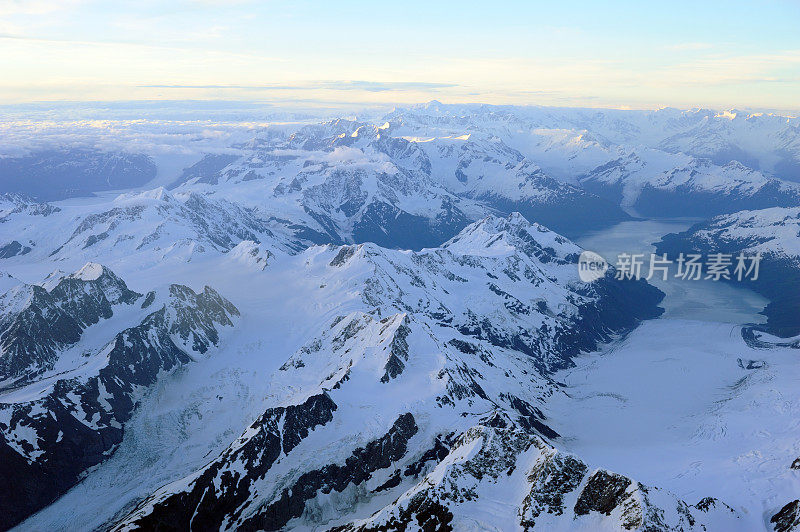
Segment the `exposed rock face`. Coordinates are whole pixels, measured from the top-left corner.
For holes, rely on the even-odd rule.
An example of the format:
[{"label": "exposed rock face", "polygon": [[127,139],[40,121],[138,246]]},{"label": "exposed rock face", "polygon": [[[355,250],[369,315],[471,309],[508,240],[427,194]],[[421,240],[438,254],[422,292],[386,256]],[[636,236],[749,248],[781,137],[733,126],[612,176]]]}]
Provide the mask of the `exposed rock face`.
[{"label": "exposed rock face", "polygon": [[[505,497],[495,500],[504,506],[503,514],[509,516],[508,521],[487,523],[483,526],[531,530],[569,529],[590,525],[629,530],[705,530],[704,522],[710,514],[734,524],[737,518],[729,508],[716,509],[713,504],[695,508],[656,488],[648,488],[624,476],[602,470],[587,475],[588,467],[577,458],[560,453],[536,437],[514,430],[474,426],[458,438],[448,454],[423,480],[406,491],[394,502],[366,519],[341,526],[339,530],[404,530],[416,524],[431,530],[457,530],[466,526],[480,526],[481,512],[479,506],[483,497]],[[522,496],[511,487],[522,483],[528,492]]]},{"label": "exposed rock face", "polygon": [[543,513],[562,515],[567,508],[564,502],[564,496],[577,489],[586,474],[587,466],[575,457],[552,454],[531,469],[527,479],[531,486],[531,491],[523,500],[521,508],[521,526],[526,527],[534,527],[537,517]]},{"label": "exposed rock face", "polygon": [[[286,455],[305,438],[316,427],[330,422],[337,407],[326,393],[310,397],[301,405],[269,409],[259,418],[237,442],[189,481],[187,488],[165,497],[156,496],[144,502],[120,528],[127,528],[184,530],[196,526],[203,529],[229,528],[238,522],[241,526],[240,515],[254,494],[251,487],[254,482],[263,478],[279,457]],[[303,500],[301,491],[296,494],[293,510],[286,501],[281,509],[268,509],[262,519],[265,524],[276,522],[276,530],[290,519],[298,506],[302,509]]]},{"label": "exposed rock face", "polygon": [[0,359],[0,383],[4,381],[18,384],[52,368],[57,358],[57,352],[79,341],[83,329],[113,316],[112,306],[121,304],[130,305],[141,295],[127,289],[126,284],[109,270],[98,264],[90,263],[78,272],[63,278],[49,291],[37,285],[20,285],[0,296],[0,346],[4,355]]},{"label": "exposed rock face", "polygon": [[31,251],[31,247],[27,246],[23,246],[20,242],[14,240],[0,247],[0,259],[9,258],[19,255],[25,255]]},{"label": "exposed rock face", "polygon": [[795,500],[786,504],[781,510],[771,517],[770,522],[773,526],[776,532],[792,532],[800,529],[800,500]]},{"label": "exposed rock face", "polygon": [[603,471],[599,471],[589,478],[579,497],[574,509],[575,515],[584,515],[594,511],[608,515],[621,504],[626,490],[631,482],[629,478]]},{"label": "exposed rock face", "polygon": [[0,304],[5,310],[0,322],[0,342],[2,346],[3,356],[0,360],[0,376],[4,383],[19,381],[51,367],[54,363],[57,350],[78,342],[82,329],[76,319],[60,309],[57,304],[43,288],[36,286],[19,286],[3,295]]},{"label": "exposed rock face", "polygon": [[75,484],[87,470],[110,456],[122,440],[125,421],[129,420],[143,393],[165,372],[192,361],[191,352],[202,353],[219,341],[219,327],[234,325],[230,319],[239,314],[234,306],[208,287],[198,295],[185,286],[174,285],[137,325],[118,332],[100,351],[85,353],[75,361],[66,349],[80,341],[83,330],[101,320],[109,320],[120,305],[130,306],[142,299],[141,295],[127,289],[124,282],[106,268],[97,264],[89,264],[80,271],[64,278],[49,292],[36,285],[23,287],[28,296],[19,312],[9,314],[12,324],[3,330],[3,360],[7,373],[18,388],[4,393],[0,409],[0,485],[19,487],[0,498],[0,528],[7,528],[47,504]]},{"label": "exposed rock face", "polygon": [[[123,529],[164,527],[170,529],[234,527],[241,530],[280,530],[292,519],[302,516],[307,501],[321,493],[342,492],[350,484],[361,484],[371,477],[372,472],[389,467],[406,454],[408,441],[418,430],[412,415],[408,413],[400,416],[385,435],[357,449],[341,464],[329,464],[321,468],[304,472],[271,503],[260,506],[246,518],[242,518],[242,512],[251,504],[258,492],[252,484],[264,477],[279,458],[286,455],[318,426],[330,422],[337,407],[326,393],[310,398],[301,405],[269,410],[249,428],[245,436],[189,482],[186,491],[180,491],[163,498],[158,494],[141,505],[119,528]],[[235,471],[237,463],[244,464],[244,474]]]},{"label": "exposed rock face", "polygon": [[266,507],[262,507],[252,516],[241,523],[241,530],[279,530],[293,518],[301,517],[305,510],[305,503],[319,494],[328,494],[333,491],[342,492],[351,484],[361,484],[370,479],[373,472],[390,467],[407,453],[408,440],[419,431],[414,418],[409,412],[399,417],[384,436],[369,442],[366,446],[355,449],[342,465],[332,464],[305,473],[289,488],[285,488],[278,499]]}]

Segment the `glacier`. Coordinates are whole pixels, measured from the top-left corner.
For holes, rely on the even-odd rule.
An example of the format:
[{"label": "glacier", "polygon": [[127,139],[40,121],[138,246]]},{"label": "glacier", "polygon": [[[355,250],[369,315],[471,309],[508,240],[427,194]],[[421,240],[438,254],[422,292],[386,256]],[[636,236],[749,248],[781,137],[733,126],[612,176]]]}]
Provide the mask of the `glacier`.
[{"label": "glacier", "polygon": [[[800,124],[793,116],[670,109],[643,111],[429,104],[344,116],[283,114],[215,125],[182,117],[163,132],[163,123],[120,123],[116,139],[92,126],[43,124],[39,140],[11,134],[1,171],[44,181],[22,188],[0,177],[0,529],[43,530],[249,529],[262,530],[790,530],[796,524],[800,450],[796,398],[798,334]],[[612,257],[617,252],[763,253],[761,281],[741,285],[616,279],[614,265],[596,282],[581,282],[576,263],[584,248]],[[74,161],[71,172],[95,172],[84,187],[35,189],[55,175],[66,181],[81,179],[60,170],[64,159]],[[70,134],[107,147],[99,153],[48,145]],[[141,174],[119,176],[114,172],[141,167]],[[137,134],[153,142],[137,148]]]}]

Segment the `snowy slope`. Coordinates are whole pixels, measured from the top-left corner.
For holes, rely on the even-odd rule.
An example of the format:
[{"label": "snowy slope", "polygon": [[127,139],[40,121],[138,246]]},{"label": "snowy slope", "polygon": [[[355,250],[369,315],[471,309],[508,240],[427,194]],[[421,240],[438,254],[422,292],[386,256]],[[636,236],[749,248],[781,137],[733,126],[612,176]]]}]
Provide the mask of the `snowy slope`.
[{"label": "snowy slope", "polygon": [[0,527],[7,528],[51,502],[77,482],[88,469],[107,458],[123,438],[123,424],[129,419],[143,393],[161,374],[189,362],[219,342],[219,327],[233,325],[231,319],[239,314],[235,307],[208,287],[199,295],[186,286],[172,285],[164,293],[150,292],[145,296],[129,290],[123,281],[102,265],[90,263],[76,273],[63,277],[50,291],[35,285],[19,285],[2,295],[3,320],[0,324],[1,357],[0,378],[0,484],[18,486],[14,492],[3,494]]},{"label": "snowy slope", "polygon": [[122,262],[134,262],[141,267],[167,261],[182,263],[200,255],[225,253],[244,240],[262,242],[274,252],[290,252],[300,246],[289,231],[283,231],[283,226],[274,224],[246,208],[221,199],[199,194],[172,194],[161,187],[146,192],[121,194],[114,197],[66,203],[59,207],[18,199],[14,205],[0,212],[2,227],[15,236],[13,242],[24,242],[29,249],[23,253],[9,253],[4,264],[56,263],[60,269],[74,269],[87,261],[102,261],[115,268]]},{"label": "snowy slope", "polygon": [[[613,349],[576,359],[577,366],[556,375],[567,386],[571,397],[555,396],[545,411],[562,437],[560,445],[588,462],[597,463],[625,475],[633,475],[671,491],[684,500],[695,501],[712,494],[732,507],[740,514],[740,528],[746,530],[774,530],[768,521],[786,504],[796,498],[799,476],[791,466],[800,454],[800,442],[797,437],[797,394],[791,392],[798,377],[797,349],[748,345],[737,326],[680,320],[650,320]],[[716,525],[708,530],[729,530],[732,525]]]},{"label": "snowy slope", "polygon": [[[638,317],[654,315],[658,295],[643,285],[604,281],[651,303],[624,311],[632,321],[618,321],[620,302],[612,291],[578,282],[575,262],[579,248],[565,239],[514,214],[507,219],[489,218],[470,226],[443,247],[414,253],[384,250],[371,245],[313,248],[294,258],[318,284],[316,302],[337,301],[334,311],[269,380],[268,404],[246,431],[211,463],[158,490],[121,521],[120,528],[166,522],[182,528],[191,517],[198,526],[277,529],[296,520],[327,523],[345,511],[366,516],[420,480],[440,460],[452,453],[460,435],[475,427],[517,427],[520,435],[537,433],[547,438],[557,437],[540,410],[547,398],[558,389],[548,376],[553,369],[570,365],[570,354],[632,326]],[[616,311],[614,318],[602,310],[610,303]],[[216,486],[213,498],[206,494],[211,485]]]},{"label": "snowy slope", "polygon": [[763,252],[761,291],[771,299],[767,331],[787,336],[796,310],[766,293],[795,294],[798,255],[798,188],[783,180],[798,155],[796,118],[667,109],[652,112],[440,104],[433,102],[377,117],[240,126],[204,154],[191,150],[187,169],[159,174],[160,188],[43,203],[17,194],[0,195],[0,485],[21,487],[0,492],[0,530],[21,521],[20,530],[127,529],[238,529],[671,530],[768,530],[797,516],[797,410],[793,395],[797,339],[776,337],[758,327],[659,319],[662,294],[646,282],[618,281],[613,268],[592,284],[578,279],[580,247],[560,233],[584,234],[630,218],[623,209],[654,216],[723,214],[744,208],[770,208],[725,214],[660,242],[658,252]]}]

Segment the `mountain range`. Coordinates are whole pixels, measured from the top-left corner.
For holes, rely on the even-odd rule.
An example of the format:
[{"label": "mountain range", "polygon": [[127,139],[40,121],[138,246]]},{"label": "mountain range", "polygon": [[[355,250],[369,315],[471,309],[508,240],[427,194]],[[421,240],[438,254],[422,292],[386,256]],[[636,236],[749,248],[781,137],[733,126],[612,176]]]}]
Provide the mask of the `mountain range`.
[{"label": "mountain range", "polygon": [[[429,103],[378,114],[275,122],[236,134],[223,149],[200,150],[184,165],[162,167],[163,154],[61,147],[0,159],[0,530],[184,530],[793,530],[800,526],[800,504],[795,500],[800,459],[792,381],[797,378],[800,253],[800,123],[793,117],[701,110],[627,111]],[[656,253],[761,253],[761,277],[746,286],[766,298],[765,323],[721,324],[662,317],[665,292],[643,279],[624,278],[612,263],[591,281],[580,276],[584,237],[676,218],[683,230],[658,233]],[[658,445],[639,444],[657,433]]]}]

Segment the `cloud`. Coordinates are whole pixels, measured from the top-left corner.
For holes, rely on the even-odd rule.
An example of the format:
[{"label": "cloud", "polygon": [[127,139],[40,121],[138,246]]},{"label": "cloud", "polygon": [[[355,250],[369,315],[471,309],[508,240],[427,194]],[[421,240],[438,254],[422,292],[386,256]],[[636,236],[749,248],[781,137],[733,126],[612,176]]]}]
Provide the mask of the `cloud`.
[{"label": "cloud", "polygon": [[79,0],[0,0],[0,16],[4,17],[8,16],[23,15],[42,15],[73,7],[82,2]]},{"label": "cloud", "polygon": [[384,82],[362,81],[332,81],[322,83],[320,88],[326,88],[334,90],[362,90],[372,92],[379,92],[397,90],[401,90],[405,91],[410,90],[435,91],[444,88],[451,88],[460,86],[454,83],[416,82]]},{"label": "cloud", "polygon": [[[676,86],[680,85],[707,86],[733,85],[770,82],[787,83],[797,82],[798,76],[794,75],[800,65],[800,50],[786,50],[770,54],[757,54],[730,56],[710,55],[688,62],[681,63],[661,70],[651,77],[651,81],[660,84]],[[787,70],[792,74],[786,75]]]},{"label": "cloud", "polygon": [[226,153],[237,152],[231,146],[247,141],[266,129],[277,132],[290,132],[311,122],[315,123],[342,116],[357,116],[370,110],[362,107],[351,108],[318,107],[310,105],[285,104],[278,107],[262,102],[227,100],[153,100],[147,101],[85,102],[48,102],[0,105],[0,156],[20,156],[41,150],[74,148],[143,153],[153,156],[198,156],[204,153]]},{"label": "cloud", "polygon": [[234,85],[212,84],[149,84],[145,85],[137,85],[141,88],[155,88],[178,89],[219,89],[242,90],[309,90],[317,88],[309,85]]},{"label": "cloud", "polygon": [[337,90],[374,92],[397,91],[437,91],[441,89],[458,87],[460,85],[453,83],[415,82],[411,81],[403,82],[383,82],[356,80],[336,80],[334,81],[323,81],[300,84],[283,85],[279,84],[255,85],[192,84],[158,84],[138,85],[142,88],[191,89],[249,90],[254,91],[299,90]]},{"label": "cloud", "polygon": [[217,122],[209,120],[163,120],[147,119],[125,120],[6,120],[0,122],[0,156],[18,156],[41,150],[71,148],[84,148],[147,154],[155,156],[165,154],[186,155],[227,152],[232,142],[249,139],[257,130],[266,126],[266,122],[251,121],[231,122]]},{"label": "cloud", "polygon": [[665,50],[676,51],[691,51],[708,50],[716,47],[716,45],[711,43],[703,42],[688,42],[684,43],[680,43],[667,46],[664,47]]}]

